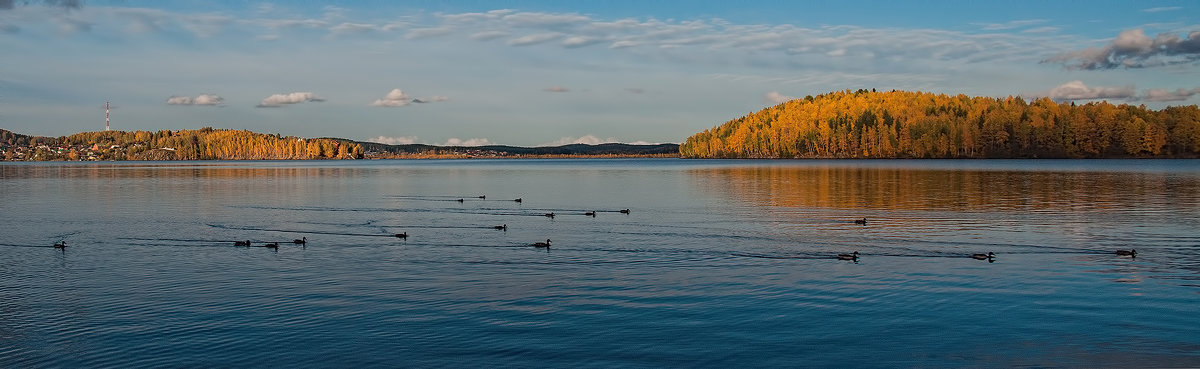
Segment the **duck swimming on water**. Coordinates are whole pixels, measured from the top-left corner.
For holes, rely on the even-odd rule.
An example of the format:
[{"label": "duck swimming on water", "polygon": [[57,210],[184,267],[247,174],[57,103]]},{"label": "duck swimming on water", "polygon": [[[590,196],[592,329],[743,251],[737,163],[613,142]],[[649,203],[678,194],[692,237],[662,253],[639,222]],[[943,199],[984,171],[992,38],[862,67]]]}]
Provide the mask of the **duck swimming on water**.
[{"label": "duck swimming on water", "polygon": [[398,233],[394,235],[395,237],[403,239],[406,239],[408,236],[406,232],[402,232],[404,233]]},{"label": "duck swimming on water", "polygon": [[493,226],[494,229],[498,230],[502,230],[506,231],[508,227],[507,226],[506,224],[502,225]]},{"label": "duck swimming on water", "polygon": [[549,239],[548,239],[544,242],[538,242],[531,244],[536,248],[549,248],[551,240]]},{"label": "duck swimming on water", "polygon": [[292,242],[295,244],[306,244],[307,240],[306,241],[306,237],[302,237],[302,239],[294,239]]},{"label": "duck swimming on water", "polygon": [[522,198],[517,198],[512,201],[519,203],[523,202],[522,201]]},{"label": "duck swimming on water", "polygon": [[555,216],[556,215],[552,212],[550,213],[542,214],[546,217],[550,218],[554,218]]},{"label": "duck swimming on water", "polygon": [[63,240],[59,242],[54,244],[53,245],[54,248],[62,249],[66,249],[64,248],[67,247],[65,240]]},{"label": "duck swimming on water", "polygon": [[586,216],[590,216],[594,217],[596,216],[596,212],[594,211],[588,211],[583,214]]},{"label": "duck swimming on water", "polygon": [[859,258],[859,252],[855,251],[854,253],[848,254],[842,253],[844,254],[839,254],[835,257],[839,260],[846,260],[857,261]]},{"label": "duck swimming on water", "polygon": [[856,220],[854,220],[854,223],[860,225],[864,225],[864,227],[867,223],[867,218],[864,217],[864,218]]},{"label": "duck swimming on water", "polygon": [[235,241],[234,244],[236,246],[250,246],[251,244],[252,243],[248,240],[244,241]]},{"label": "duck swimming on water", "polygon": [[1137,253],[1138,252],[1134,249],[1129,249],[1131,250],[1117,250],[1115,253],[1120,256],[1127,256],[1136,257]]},{"label": "duck swimming on water", "polygon": [[628,209],[625,209],[619,210],[619,213],[626,214],[630,214],[630,209],[626,208]]},{"label": "duck swimming on water", "polygon": [[265,243],[262,247],[273,249],[278,249],[278,243],[276,242],[272,242],[270,243]]},{"label": "duck swimming on water", "polygon": [[996,255],[992,252],[988,252],[987,254],[977,253],[971,255],[971,258],[978,260],[986,260],[993,259]]}]

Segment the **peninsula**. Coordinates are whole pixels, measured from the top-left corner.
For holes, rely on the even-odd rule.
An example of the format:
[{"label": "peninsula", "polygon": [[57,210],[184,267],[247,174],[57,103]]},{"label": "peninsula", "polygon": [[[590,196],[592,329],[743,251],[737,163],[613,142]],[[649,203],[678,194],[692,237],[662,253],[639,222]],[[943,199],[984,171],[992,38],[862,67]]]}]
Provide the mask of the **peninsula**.
[{"label": "peninsula", "polygon": [[1026,101],[1019,97],[996,98],[900,91],[880,92],[864,90],[844,90],[785,102],[727,122],[689,137],[679,148],[684,158],[1194,158],[1200,156],[1200,109],[1192,105],[1153,110],[1140,106],[1095,102],[1082,105],[1056,102],[1048,98]]}]

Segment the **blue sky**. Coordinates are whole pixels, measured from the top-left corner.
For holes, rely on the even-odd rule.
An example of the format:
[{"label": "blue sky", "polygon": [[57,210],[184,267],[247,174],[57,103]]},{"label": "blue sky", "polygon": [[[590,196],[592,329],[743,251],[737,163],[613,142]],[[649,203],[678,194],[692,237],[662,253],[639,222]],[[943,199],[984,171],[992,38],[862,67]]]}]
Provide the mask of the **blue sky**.
[{"label": "blue sky", "polygon": [[582,142],[680,142],[691,134],[786,99],[845,89],[898,89],[987,96],[1046,96],[1063,101],[1106,101],[1153,106],[1196,104],[1200,97],[1200,23],[1196,3],[1177,1],[1117,2],[825,2],[629,1],[359,1],[278,3],[235,1],[0,1],[0,128],[28,134],[55,136],[103,129],[103,103],[111,100],[114,130],[192,129],[208,126],[309,137],[336,137],[392,143],[545,145]]}]

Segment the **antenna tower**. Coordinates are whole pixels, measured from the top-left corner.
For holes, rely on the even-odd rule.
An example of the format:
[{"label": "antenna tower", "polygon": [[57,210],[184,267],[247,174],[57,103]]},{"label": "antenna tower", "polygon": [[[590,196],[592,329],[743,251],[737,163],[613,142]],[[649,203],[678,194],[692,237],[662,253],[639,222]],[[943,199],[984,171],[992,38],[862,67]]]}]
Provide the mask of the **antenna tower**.
[{"label": "antenna tower", "polygon": [[110,130],[110,126],[109,107],[109,102],[106,101],[106,126],[105,131],[109,131]]}]

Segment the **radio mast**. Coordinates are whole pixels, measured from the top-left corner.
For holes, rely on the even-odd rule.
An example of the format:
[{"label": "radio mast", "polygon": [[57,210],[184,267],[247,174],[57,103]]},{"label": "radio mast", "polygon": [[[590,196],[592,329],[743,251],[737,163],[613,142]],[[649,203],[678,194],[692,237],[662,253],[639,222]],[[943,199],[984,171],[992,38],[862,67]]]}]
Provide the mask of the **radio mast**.
[{"label": "radio mast", "polygon": [[110,103],[106,101],[106,126],[105,131],[109,131],[110,129],[109,104]]}]

